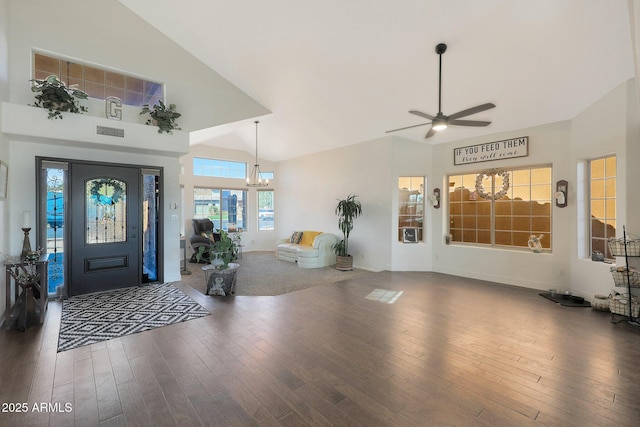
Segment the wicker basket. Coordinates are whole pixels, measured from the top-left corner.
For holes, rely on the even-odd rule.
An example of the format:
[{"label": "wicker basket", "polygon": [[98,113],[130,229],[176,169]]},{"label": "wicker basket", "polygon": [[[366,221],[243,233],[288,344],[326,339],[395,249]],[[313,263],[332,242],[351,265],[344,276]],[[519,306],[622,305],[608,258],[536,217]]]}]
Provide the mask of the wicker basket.
[{"label": "wicker basket", "polygon": [[[615,286],[625,286],[630,285],[630,287],[640,287],[640,274],[636,268],[632,267],[611,267],[610,269],[614,282]],[[630,282],[628,284],[627,280]]]},{"label": "wicker basket", "polygon": [[606,295],[602,295],[596,294],[593,299],[591,303],[592,308],[596,310],[608,312],[610,311],[609,304],[610,304],[609,299]]},{"label": "wicker basket", "polygon": [[[625,242],[623,238],[616,239],[612,238],[613,239],[608,239],[608,243],[610,251],[613,256],[625,256]],[[640,239],[627,239],[626,244],[626,255],[631,256],[640,256]]]},{"label": "wicker basket", "polygon": [[[620,315],[629,316],[629,305],[628,294],[624,294],[622,295],[617,295],[609,299],[609,308],[611,312]],[[640,317],[640,298],[632,297],[632,317]]]}]

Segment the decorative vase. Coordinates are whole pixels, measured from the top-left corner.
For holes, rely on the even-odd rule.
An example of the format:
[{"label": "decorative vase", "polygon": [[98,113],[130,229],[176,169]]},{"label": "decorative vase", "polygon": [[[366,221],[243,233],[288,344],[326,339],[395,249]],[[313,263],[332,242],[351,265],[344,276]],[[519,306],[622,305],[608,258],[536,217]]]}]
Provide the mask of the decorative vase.
[{"label": "decorative vase", "polygon": [[222,296],[235,295],[236,274],[239,267],[239,263],[229,263],[228,268],[220,270],[214,269],[209,274],[208,273],[206,295]]},{"label": "decorative vase", "polygon": [[528,247],[535,253],[541,253],[542,251],[541,240],[543,236],[544,235],[531,235],[529,240],[528,241]]},{"label": "decorative vase", "polygon": [[337,255],[336,258],[336,266],[337,270],[344,271],[349,271],[353,270],[353,259],[350,255],[344,256]]}]

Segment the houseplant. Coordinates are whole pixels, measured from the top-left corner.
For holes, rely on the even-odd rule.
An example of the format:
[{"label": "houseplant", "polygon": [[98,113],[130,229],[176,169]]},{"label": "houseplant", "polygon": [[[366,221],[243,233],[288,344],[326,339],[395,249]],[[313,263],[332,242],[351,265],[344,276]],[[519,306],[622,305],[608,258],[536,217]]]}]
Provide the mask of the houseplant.
[{"label": "houseplant", "polygon": [[204,254],[208,251],[209,259],[212,265],[203,267],[206,272],[206,294],[226,296],[235,293],[235,288],[236,274],[239,264],[232,262],[237,259],[238,253],[238,246],[239,236],[231,237],[227,231],[219,229],[215,231],[219,236],[218,240],[215,239],[212,233],[208,236],[212,242],[208,247],[200,246],[196,255],[198,262],[203,258]]},{"label": "houseplant", "polygon": [[76,98],[83,99],[87,99],[88,95],[84,92],[78,89],[71,87],[67,88],[55,75],[50,75],[44,80],[33,79],[29,81],[34,82],[31,88],[32,92],[37,92],[35,106],[48,109],[49,113],[47,118],[52,119],[63,118],[61,113],[64,112],[80,113],[88,111],[87,107],[80,105]]},{"label": "houseplant", "polygon": [[354,219],[361,215],[362,211],[361,202],[357,200],[357,195],[350,193],[346,199],[338,200],[338,204],[336,207],[335,212],[338,217],[338,225],[343,234],[343,239],[331,246],[336,254],[336,269],[346,271],[353,269],[353,259],[349,253],[348,248],[348,242],[349,236],[353,228]]},{"label": "houseplant", "polygon": [[176,104],[169,104],[168,108],[160,99],[159,103],[151,107],[147,104],[144,105],[140,115],[146,114],[150,114],[151,118],[146,121],[146,125],[154,125],[158,126],[158,133],[166,132],[171,134],[174,129],[181,130],[175,120],[182,115],[174,110],[176,110]]}]

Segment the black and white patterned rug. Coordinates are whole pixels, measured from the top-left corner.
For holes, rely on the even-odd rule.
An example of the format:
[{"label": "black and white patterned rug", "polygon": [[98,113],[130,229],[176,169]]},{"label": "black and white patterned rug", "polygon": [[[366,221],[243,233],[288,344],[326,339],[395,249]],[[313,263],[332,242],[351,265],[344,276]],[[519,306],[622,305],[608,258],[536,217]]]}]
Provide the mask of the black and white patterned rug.
[{"label": "black and white patterned rug", "polygon": [[203,317],[210,313],[184,293],[169,283],[129,288],[71,297],[63,302],[58,348],[58,352],[172,324]]}]

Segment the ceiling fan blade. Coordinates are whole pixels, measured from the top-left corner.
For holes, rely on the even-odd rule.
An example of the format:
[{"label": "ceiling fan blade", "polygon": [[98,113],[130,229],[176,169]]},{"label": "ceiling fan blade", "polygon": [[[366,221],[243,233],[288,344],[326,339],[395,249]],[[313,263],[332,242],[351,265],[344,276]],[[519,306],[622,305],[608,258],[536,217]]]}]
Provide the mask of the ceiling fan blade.
[{"label": "ceiling fan blade", "polygon": [[412,128],[427,125],[431,123],[424,123],[422,124],[414,125],[400,128],[386,131],[385,133],[389,133],[398,131]]},{"label": "ceiling fan blade", "polygon": [[431,120],[435,119],[434,118],[434,116],[418,111],[414,110],[409,111],[409,113],[428,119]]},{"label": "ceiling fan blade", "polygon": [[479,105],[453,114],[449,116],[449,120],[453,120],[487,110],[495,107],[495,104],[491,103],[487,103],[485,104]]},{"label": "ceiling fan blade", "polygon": [[425,136],[425,140],[427,138],[429,138],[435,134],[436,132],[432,127],[427,133]]},{"label": "ceiling fan blade", "polygon": [[485,121],[465,120],[449,120],[448,124],[450,125],[467,126],[473,126],[480,127],[487,126],[492,123],[489,121]]}]

